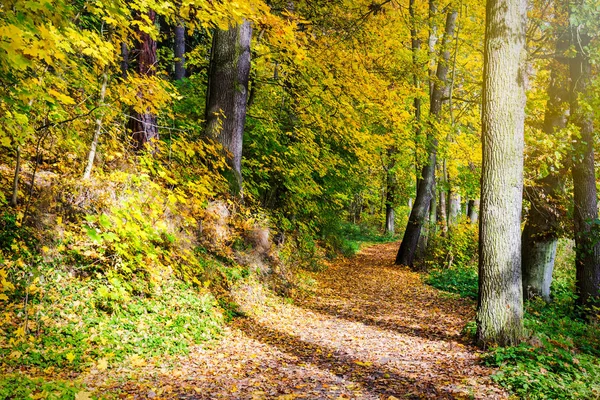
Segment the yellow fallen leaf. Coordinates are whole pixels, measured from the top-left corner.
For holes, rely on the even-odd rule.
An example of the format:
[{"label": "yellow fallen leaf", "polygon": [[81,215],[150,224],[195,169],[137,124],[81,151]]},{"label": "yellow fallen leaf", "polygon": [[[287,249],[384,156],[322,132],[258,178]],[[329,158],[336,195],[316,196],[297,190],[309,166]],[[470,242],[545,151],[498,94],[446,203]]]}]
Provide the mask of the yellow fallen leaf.
[{"label": "yellow fallen leaf", "polygon": [[96,367],[98,370],[102,371],[106,370],[108,366],[108,362],[106,358],[101,358],[103,359],[98,360]]},{"label": "yellow fallen leaf", "polygon": [[146,361],[141,357],[137,355],[132,355],[129,359],[130,364],[134,367],[141,367],[146,365]]},{"label": "yellow fallen leaf", "polygon": [[71,363],[75,360],[76,356],[71,352],[70,352],[65,355],[67,356],[65,356],[67,360]]},{"label": "yellow fallen leaf", "polygon": [[86,391],[80,391],[82,392],[78,392],[75,396],[75,400],[92,400],[91,393]]},{"label": "yellow fallen leaf", "polygon": [[355,364],[361,366],[372,366],[372,362],[368,362],[354,361]]}]

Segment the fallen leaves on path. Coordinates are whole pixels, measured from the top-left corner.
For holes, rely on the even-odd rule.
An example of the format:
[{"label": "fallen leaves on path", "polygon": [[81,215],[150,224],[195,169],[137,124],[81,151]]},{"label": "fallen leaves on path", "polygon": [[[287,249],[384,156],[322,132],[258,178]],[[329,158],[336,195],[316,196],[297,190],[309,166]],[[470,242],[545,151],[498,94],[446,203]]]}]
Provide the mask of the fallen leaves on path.
[{"label": "fallen leaves on path", "polygon": [[[494,386],[489,377],[491,370],[479,365],[477,350],[461,340],[460,331],[474,314],[473,302],[448,297],[422,283],[419,274],[391,265],[397,244],[386,244],[370,247],[354,258],[333,263],[327,271],[314,276],[318,283],[316,295],[293,305],[277,301],[251,309],[248,317],[236,320],[223,340],[212,348],[197,348],[188,356],[172,361],[169,366],[150,364],[136,374],[114,379],[110,386],[131,394],[130,398],[231,399],[413,399],[426,398],[441,399],[464,398],[496,399],[507,398],[506,393]],[[98,377],[88,381],[103,386]]]}]

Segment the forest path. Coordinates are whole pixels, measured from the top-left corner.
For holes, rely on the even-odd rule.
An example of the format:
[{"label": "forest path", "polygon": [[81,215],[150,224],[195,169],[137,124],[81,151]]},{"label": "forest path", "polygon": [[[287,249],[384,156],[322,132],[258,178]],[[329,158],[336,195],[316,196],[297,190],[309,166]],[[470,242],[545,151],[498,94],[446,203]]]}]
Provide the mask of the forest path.
[{"label": "forest path", "polygon": [[227,335],[211,349],[197,348],[174,369],[167,372],[156,371],[145,387],[159,387],[149,398],[205,399],[409,399],[429,398],[438,399],[467,398],[494,399],[507,398],[506,393],[494,386],[489,377],[492,371],[478,364],[478,351],[460,338],[460,331],[474,315],[474,302],[448,296],[423,284],[419,275],[406,269],[393,266],[397,243],[370,246],[353,258],[334,262],[325,273],[312,275],[317,281],[316,295],[294,304],[273,301],[268,305],[256,306],[250,317],[236,319]]}]

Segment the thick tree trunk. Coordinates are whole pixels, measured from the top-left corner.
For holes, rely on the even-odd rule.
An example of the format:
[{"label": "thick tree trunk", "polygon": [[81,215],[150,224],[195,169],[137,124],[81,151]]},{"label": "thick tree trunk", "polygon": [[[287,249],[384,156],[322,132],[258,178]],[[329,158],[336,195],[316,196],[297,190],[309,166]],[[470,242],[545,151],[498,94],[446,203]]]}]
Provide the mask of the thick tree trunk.
[{"label": "thick tree trunk", "polygon": [[210,65],[207,99],[206,119],[207,123],[206,131],[209,136],[217,138],[227,152],[226,158],[233,175],[231,182],[233,191],[242,196],[242,179],[241,168],[243,135],[246,113],[249,74],[250,70],[250,45],[252,30],[250,22],[245,21],[241,24],[233,27],[226,31],[218,30],[214,33]]},{"label": "thick tree trunk", "polygon": [[[135,113],[132,123],[132,136],[136,150],[142,150],[147,144],[158,139],[158,135],[157,116],[151,112],[149,108],[144,113]],[[157,46],[156,42],[148,32],[139,31],[139,42],[137,50],[137,65],[138,73],[142,76],[150,77],[155,75],[156,71],[155,67],[157,60]],[[147,12],[147,16],[153,24],[156,19],[156,14],[153,10]],[[141,92],[137,94],[143,99],[145,93]]]},{"label": "thick tree trunk", "polygon": [[522,255],[523,293],[526,300],[537,296],[542,297],[545,301],[550,301],[550,289],[558,239],[555,235],[555,230],[543,228],[547,226],[548,221],[542,212],[537,212],[533,215],[530,215],[523,231],[522,242]]},{"label": "thick tree trunk", "polygon": [[[428,159],[422,170],[421,179],[418,185],[416,198],[409,219],[396,259],[395,264],[413,266],[417,246],[423,225],[427,219],[435,181],[435,169],[438,143],[432,131],[434,127],[430,126],[428,131],[429,153]],[[447,17],[442,52],[437,69],[437,77],[430,101],[430,115],[432,120],[439,119],[442,107],[442,96],[446,92],[447,82],[448,63],[450,56],[448,45],[452,38],[456,24],[457,11],[449,11]]]},{"label": "thick tree trunk", "polygon": [[577,51],[576,56],[570,59],[571,97],[571,120],[578,129],[578,134],[574,134],[572,138],[574,148],[572,172],[574,191],[574,220],[576,251],[576,288],[579,296],[578,300],[581,305],[587,305],[600,295],[600,242],[595,234],[593,227],[598,218],[596,181],[594,163],[594,139],[593,112],[581,104],[584,97],[589,95],[591,75],[591,65],[587,54],[590,37],[577,26],[571,26],[571,40]]},{"label": "thick tree trunk", "polygon": [[175,59],[174,72],[174,80],[180,80],[184,78],[186,73],[185,66],[185,28],[181,21],[174,29],[174,55]]},{"label": "thick tree trunk", "polygon": [[[558,202],[558,198],[564,193],[565,179],[565,171],[554,171],[544,178],[537,181],[534,186],[526,189],[525,194],[531,205],[522,236],[522,266],[524,299],[529,299],[536,296],[542,297],[545,301],[550,301],[550,288],[556,253],[556,249],[561,220],[565,217],[565,212]],[[569,87],[565,64],[558,59],[554,59],[551,64],[551,72],[546,109],[543,126],[543,132],[549,136],[566,127],[568,114],[564,108],[569,98]],[[568,49],[569,43],[560,36],[557,41],[556,52],[560,57]]]},{"label": "thick tree trunk", "polygon": [[523,334],[523,305],[521,275],[521,233],[520,228],[522,204],[525,90],[526,72],[525,32],[527,0],[489,0],[486,7],[486,21],[482,121],[482,141],[483,145],[479,257],[479,292],[477,312],[477,342],[484,347],[494,344],[503,346],[516,344],[521,341]]},{"label": "thick tree trunk", "polygon": [[480,204],[479,198],[474,200],[469,200],[468,207],[468,217],[471,224],[476,224],[478,221],[478,216]]}]

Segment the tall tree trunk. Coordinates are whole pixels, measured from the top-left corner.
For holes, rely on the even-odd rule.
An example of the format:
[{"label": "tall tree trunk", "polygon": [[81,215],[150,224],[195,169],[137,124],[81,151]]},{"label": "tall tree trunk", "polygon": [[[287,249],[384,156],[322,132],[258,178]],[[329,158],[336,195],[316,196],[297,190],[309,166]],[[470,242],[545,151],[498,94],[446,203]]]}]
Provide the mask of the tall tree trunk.
[{"label": "tall tree trunk", "polygon": [[[143,150],[146,144],[158,139],[158,135],[157,116],[148,109],[144,112],[135,114],[132,123],[132,135],[136,150]],[[137,68],[140,76],[150,77],[155,75],[156,71],[155,67],[157,60],[157,45],[155,41],[148,32],[139,31],[139,41],[137,51]],[[148,18],[152,23],[155,23],[156,17],[156,13],[151,10],[146,13]],[[145,96],[142,90],[138,95],[142,98]]]},{"label": "tall tree trunk", "polygon": [[519,343],[523,335],[523,307],[521,273],[521,236],[520,225],[521,221],[523,174],[524,120],[526,65],[525,37],[527,0],[489,0],[486,7],[486,19],[482,121],[482,141],[483,145],[479,257],[479,291],[477,313],[477,342],[484,347],[494,344],[504,346]]},{"label": "tall tree trunk", "polygon": [[121,63],[120,61],[121,71],[122,77],[125,78],[128,76],[129,62],[129,50],[126,42],[121,42]]},{"label": "tall tree trunk", "polygon": [[468,208],[468,217],[471,224],[476,224],[478,221],[478,216],[480,203],[479,199],[474,199],[470,200],[469,199]]},{"label": "tall tree trunk", "polygon": [[[83,178],[85,180],[90,178],[92,169],[96,154],[99,139],[102,129],[103,123],[102,116],[98,116],[96,119],[96,128],[92,140],[88,157],[88,161],[86,167],[84,171]],[[98,105],[100,107],[104,106],[104,102],[108,80],[108,73],[105,69],[102,76],[102,81],[100,93],[100,97]]]},{"label": "tall tree trunk", "polygon": [[[416,198],[409,219],[396,259],[395,264],[413,266],[417,246],[423,225],[427,219],[435,181],[435,170],[437,150],[437,142],[433,130],[433,125],[428,128],[428,148],[429,156],[427,162],[422,170],[421,179],[418,186]],[[452,38],[456,24],[457,11],[449,11],[447,16],[441,57],[438,63],[435,83],[430,102],[430,117],[432,121],[438,120],[442,109],[442,98],[446,91],[447,83],[448,62],[450,57],[449,44]]]},{"label": "tall tree trunk", "polygon": [[396,206],[397,198],[397,180],[395,174],[393,157],[396,151],[395,147],[388,149],[388,158],[390,159],[386,170],[386,190],[385,209],[386,213],[385,234],[394,235],[395,233],[395,214],[394,207]]},{"label": "tall tree trunk", "polygon": [[[415,70],[413,74],[413,84],[416,91],[421,87],[421,83],[418,72],[419,64],[418,54],[420,50],[421,43],[416,30],[417,25],[415,11],[415,0],[409,0],[410,27],[411,45],[412,63]],[[418,146],[422,133],[421,116],[422,101],[419,95],[415,95],[413,102],[415,133],[415,142]],[[418,150],[416,146],[415,155],[416,185],[418,191],[418,189],[421,179],[418,168],[419,168],[419,161]]]},{"label": "tall tree trunk", "polygon": [[578,300],[581,305],[586,305],[600,295],[600,242],[594,232],[594,225],[598,217],[597,204],[597,195],[594,162],[594,139],[593,112],[581,103],[590,93],[591,65],[587,54],[590,41],[589,35],[582,30],[580,26],[571,26],[571,43],[577,50],[576,56],[570,59],[571,97],[571,120],[578,129],[578,134],[574,134],[572,138],[574,149],[572,172],[574,191],[574,220],[576,251],[576,288],[579,296]]},{"label": "tall tree trunk", "polygon": [[207,124],[206,131],[209,136],[217,138],[227,152],[226,156],[227,162],[233,174],[230,180],[234,192],[242,196],[242,179],[241,168],[243,135],[246,113],[250,64],[250,45],[252,30],[250,22],[244,21],[241,25],[230,27],[228,31],[218,30],[214,33],[211,55],[207,99],[206,118]]},{"label": "tall tree trunk", "polygon": [[[554,171],[544,178],[537,181],[533,187],[526,188],[525,194],[531,205],[522,236],[522,257],[523,291],[525,300],[540,295],[545,301],[550,301],[550,288],[561,221],[565,214],[557,199],[564,193],[565,179],[565,171]],[[555,59],[551,62],[551,70],[550,83],[547,90],[548,98],[543,126],[544,133],[549,136],[566,127],[568,115],[565,108],[569,98],[569,86],[566,68],[563,61],[559,61],[565,56],[561,55],[570,47],[568,41],[559,36],[556,46],[556,52],[559,58]]]},{"label": "tall tree trunk", "polygon": [[19,180],[21,168],[21,160],[22,156],[21,151],[21,146],[16,144],[16,162],[12,188],[11,205],[15,208],[18,204]]},{"label": "tall tree trunk", "polygon": [[433,192],[431,201],[430,205],[429,218],[430,227],[429,225],[429,233],[433,238],[437,233],[437,217],[438,213],[437,208],[437,198],[436,193],[437,189],[435,183],[432,192]]},{"label": "tall tree trunk", "polygon": [[175,59],[174,74],[174,80],[180,80],[184,78],[186,73],[185,66],[185,28],[182,21],[180,21],[174,29],[174,55]]},{"label": "tall tree trunk", "polygon": [[385,234],[388,235],[394,235],[395,233],[395,213],[394,208],[390,204],[386,204],[386,215]]},{"label": "tall tree trunk", "polygon": [[447,192],[448,180],[446,164],[448,162],[444,159],[441,164],[440,173],[440,181],[437,186],[439,189],[439,200],[438,219],[441,225],[441,236],[445,236],[447,234],[448,224],[447,217],[448,213],[447,200]]},{"label": "tall tree trunk", "polygon": [[557,234],[559,220],[556,211],[556,204],[551,203],[554,188],[558,185],[558,177],[550,174],[544,182],[539,182],[539,186],[535,188],[528,188],[526,192],[532,192],[528,196],[531,200],[531,208],[522,235],[522,281],[524,298],[528,299],[538,296],[550,302],[550,289],[558,239]]},{"label": "tall tree trunk", "polygon": [[458,222],[462,211],[461,206],[461,195],[454,190],[451,190],[449,194],[449,199],[448,222],[448,227],[451,228],[455,226]]}]

